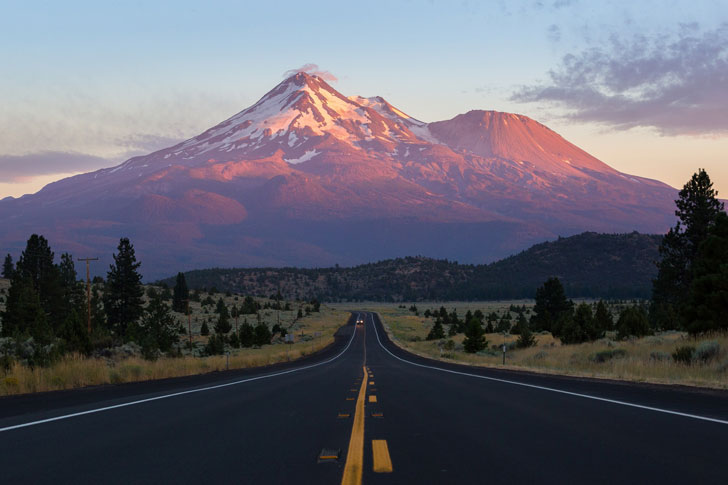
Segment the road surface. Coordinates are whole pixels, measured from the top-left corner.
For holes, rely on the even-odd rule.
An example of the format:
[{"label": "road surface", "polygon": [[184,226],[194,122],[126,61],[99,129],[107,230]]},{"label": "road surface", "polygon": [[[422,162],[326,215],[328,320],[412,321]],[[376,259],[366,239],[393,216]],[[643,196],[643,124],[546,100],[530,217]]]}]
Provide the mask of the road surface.
[{"label": "road surface", "polygon": [[[211,375],[0,399],[0,483],[331,483],[417,483],[724,483],[728,474],[728,393],[608,382],[459,366],[431,361],[403,352],[389,341],[375,313],[355,313],[337,335],[336,343],[324,352],[305,360],[256,370],[233,371]],[[366,325],[354,325],[360,314]]]}]

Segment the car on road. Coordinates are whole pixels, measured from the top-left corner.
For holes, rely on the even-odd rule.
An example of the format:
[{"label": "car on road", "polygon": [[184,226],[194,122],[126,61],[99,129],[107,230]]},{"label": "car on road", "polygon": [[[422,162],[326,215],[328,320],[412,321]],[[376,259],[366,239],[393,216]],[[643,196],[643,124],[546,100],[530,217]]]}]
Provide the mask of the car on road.
[{"label": "car on road", "polygon": [[364,323],[363,319],[360,317],[359,317],[356,322],[357,325],[363,325]]}]

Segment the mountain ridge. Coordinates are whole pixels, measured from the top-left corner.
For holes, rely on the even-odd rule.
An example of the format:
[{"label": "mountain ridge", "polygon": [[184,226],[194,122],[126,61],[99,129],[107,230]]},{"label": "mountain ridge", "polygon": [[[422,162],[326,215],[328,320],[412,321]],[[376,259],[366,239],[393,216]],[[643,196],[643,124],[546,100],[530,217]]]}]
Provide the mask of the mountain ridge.
[{"label": "mountain ridge", "polygon": [[492,261],[539,241],[589,230],[605,232],[664,232],[674,222],[673,201],[678,191],[660,182],[620,173],[569,142],[545,126],[523,115],[475,110],[442,122],[426,123],[410,117],[380,97],[344,96],[318,77],[299,72],[278,84],[256,103],[194,137],[170,147],[130,159],[117,166],[71,177],[48,185],[36,194],[0,202],[0,244],[17,251],[31,232],[40,232],[55,240],[54,247],[110,254],[121,235],[130,237],[139,251],[148,255],[150,276],[160,276],[168,265],[300,265],[351,264],[414,253],[478,262]]}]

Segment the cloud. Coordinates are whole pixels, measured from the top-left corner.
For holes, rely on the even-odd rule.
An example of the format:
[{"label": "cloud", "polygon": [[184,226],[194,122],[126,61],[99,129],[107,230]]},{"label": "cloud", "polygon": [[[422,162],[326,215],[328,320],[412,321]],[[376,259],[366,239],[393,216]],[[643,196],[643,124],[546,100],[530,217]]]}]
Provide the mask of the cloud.
[{"label": "cloud", "polygon": [[547,37],[551,42],[555,43],[560,41],[562,36],[560,27],[555,24],[553,24],[548,27],[547,32]]},{"label": "cloud", "polygon": [[318,64],[308,63],[299,68],[286,71],[283,75],[284,78],[287,78],[297,73],[302,72],[320,77],[326,81],[334,82],[338,81],[338,78],[328,71],[320,70]]},{"label": "cloud", "polygon": [[714,30],[701,32],[696,24],[683,24],[675,34],[654,37],[636,36],[626,42],[612,36],[608,48],[590,48],[578,53],[564,56],[559,66],[549,72],[549,82],[522,87],[512,94],[511,99],[518,102],[539,102],[565,109],[565,117],[573,121],[602,123],[620,130],[638,127],[652,127],[664,135],[728,135],[728,26],[726,22]]},{"label": "cloud", "polygon": [[114,163],[104,158],[78,153],[47,151],[23,155],[0,155],[0,171],[3,175],[2,183],[25,183],[38,176],[45,175],[62,174],[88,171],[110,166]]},{"label": "cloud", "polygon": [[138,155],[144,155],[166,148],[173,146],[185,140],[183,138],[136,133],[116,139],[115,144],[126,149],[125,156],[127,158]]}]

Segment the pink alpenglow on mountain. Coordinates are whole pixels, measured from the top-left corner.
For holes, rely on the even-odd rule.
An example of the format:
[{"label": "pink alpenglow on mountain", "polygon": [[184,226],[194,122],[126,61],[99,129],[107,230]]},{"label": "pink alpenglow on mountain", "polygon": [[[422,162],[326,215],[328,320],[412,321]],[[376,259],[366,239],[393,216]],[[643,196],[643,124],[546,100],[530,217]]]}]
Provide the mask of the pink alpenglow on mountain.
[{"label": "pink alpenglow on mountain", "polygon": [[544,240],[589,230],[604,232],[663,232],[672,224],[674,189],[660,182],[618,172],[529,117],[515,114],[475,110],[444,121],[426,123],[412,118],[380,97],[343,96],[319,77],[298,72],[275,87],[252,106],[195,137],[174,146],[127,161],[118,166],[64,179],[48,185],[36,194],[0,201],[0,243],[16,252],[33,231],[46,235],[55,249],[97,255],[109,260],[120,236],[130,237],[143,264],[143,273],[148,279],[188,269],[215,266],[346,265],[405,255],[423,255],[475,263],[493,260]]}]

